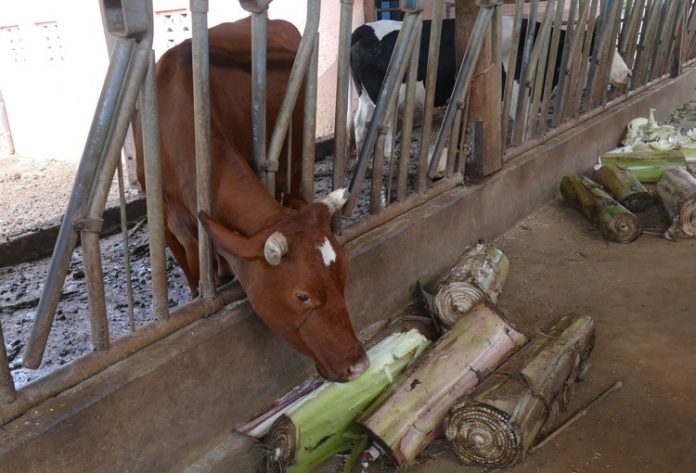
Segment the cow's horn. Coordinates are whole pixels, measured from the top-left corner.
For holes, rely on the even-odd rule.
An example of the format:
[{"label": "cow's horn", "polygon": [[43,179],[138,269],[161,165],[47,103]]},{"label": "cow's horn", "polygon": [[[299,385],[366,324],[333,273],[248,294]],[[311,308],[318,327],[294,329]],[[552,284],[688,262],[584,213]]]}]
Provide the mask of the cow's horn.
[{"label": "cow's horn", "polygon": [[332,215],[344,205],[347,201],[349,197],[349,192],[347,188],[340,188],[333,191],[322,198],[320,202],[328,207],[330,215]]},{"label": "cow's horn", "polygon": [[288,250],[287,240],[281,232],[275,232],[267,238],[264,247],[264,256],[266,260],[270,265],[275,266],[279,265],[283,255],[287,254]]}]

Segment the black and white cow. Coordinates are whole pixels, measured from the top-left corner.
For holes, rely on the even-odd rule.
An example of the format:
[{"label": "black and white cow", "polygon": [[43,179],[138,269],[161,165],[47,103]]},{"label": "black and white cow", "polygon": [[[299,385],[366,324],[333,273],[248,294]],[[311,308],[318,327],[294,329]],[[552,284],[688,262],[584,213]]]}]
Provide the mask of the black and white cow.
[{"label": "black and white cow", "polygon": [[[402,22],[391,20],[381,20],[360,25],[351,35],[351,71],[359,96],[358,108],[353,121],[357,149],[362,147],[374,109],[379,90],[385,77],[387,69]],[[453,19],[443,19],[434,101],[434,107],[446,106],[455,83],[457,67],[455,53],[455,24]],[[422,109],[425,94],[424,81],[426,76],[431,20],[423,21],[417,77],[416,98],[416,110]],[[626,85],[631,77],[631,72],[616,49],[613,54],[610,75],[610,83],[615,86]],[[503,83],[505,79],[505,69],[508,63],[512,41],[513,17],[503,17],[502,38]],[[562,29],[560,36],[553,85],[558,83],[565,33]],[[513,97],[516,97],[523,52],[523,40],[518,49]],[[528,21],[524,18],[519,38],[525,38]],[[399,101],[402,104],[405,87],[401,86]],[[535,36],[541,24],[536,23]],[[387,148],[392,140],[387,139]],[[385,152],[390,155],[390,149]]]}]

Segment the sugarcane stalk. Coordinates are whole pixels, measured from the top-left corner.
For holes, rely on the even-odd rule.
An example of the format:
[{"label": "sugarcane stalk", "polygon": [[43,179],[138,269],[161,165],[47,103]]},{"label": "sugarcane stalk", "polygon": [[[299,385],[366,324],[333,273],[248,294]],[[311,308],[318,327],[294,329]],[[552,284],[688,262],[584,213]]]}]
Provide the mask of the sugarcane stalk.
[{"label": "sugarcane stalk", "polygon": [[509,260],[502,251],[492,244],[477,243],[467,248],[455,265],[438,285],[436,293],[433,299],[433,312],[437,322],[445,328],[449,328],[475,305],[487,300],[495,304],[506,280],[509,268]]},{"label": "sugarcane stalk", "polygon": [[656,188],[656,192],[664,210],[670,220],[671,224],[663,235],[666,239],[674,240],[680,237],[696,237],[696,179],[686,170],[678,168],[672,168],[665,171]]},{"label": "sugarcane stalk", "polygon": [[641,183],[656,183],[660,178],[665,170],[671,167],[677,167],[686,168],[686,160],[684,154],[681,150],[667,150],[665,151],[643,151],[635,152],[609,153],[603,154],[600,161],[602,165],[615,164],[623,166],[631,171]]},{"label": "sugarcane stalk", "polygon": [[607,164],[596,170],[594,174],[595,180],[600,184],[620,203],[629,210],[635,212],[641,212],[647,209],[652,203],[652,197],[648,191],[628,168],[622,165],[611,164]]},{"label": "sugarcane stalk", "polygon": [[640,236],[642,229],[639,219],[604,191],[601,187],[588,178],[572,175],[563,177],[560,188],[562,195],[567,202],[580,210],[583,215],[598,228],[604,237],[609,240],[624,243],[632,242]]},{"label": "sugarcane stalk", "polygon": [[391,334],[369,350],[370,368],[357,379],[346,383],[327,382],[296,400],[277,417],[263,439],[265,446],[264,464],[267,472],[309,472],[324,461],[357,441],[363,432],[354,423],[355,418],[377,398],[411,361],[422,353],[430,342],[415,329],[405,333]]},{"label": "sugarcane stalk", "polygon": [[465,464],[489,467],[507,467],[519,462],[543,427],[556,417],[558,410],[566,407],[572,394],[575,380],[585,371],[594,340],[594,324],[590,316],[569,314],[559,319],[547,332],[536,337],[525,347],[506,361],[497,371],[493,373],[471,394],[460,399],[451,409],[445,422],[445,433],[454,451]]},{"label": "sugarcane stalk", "polygon": [[526,342],[526,338],[509,325],[495,309],[485,304],[479,304],[463,317],[447,332],[415,363],[358,419],[358,423],[367,429],[376,440],[398,465],[408,464],[435,438],[442,434],[442,422],[450,406],[462,395],[470,391],[491,371]]}]

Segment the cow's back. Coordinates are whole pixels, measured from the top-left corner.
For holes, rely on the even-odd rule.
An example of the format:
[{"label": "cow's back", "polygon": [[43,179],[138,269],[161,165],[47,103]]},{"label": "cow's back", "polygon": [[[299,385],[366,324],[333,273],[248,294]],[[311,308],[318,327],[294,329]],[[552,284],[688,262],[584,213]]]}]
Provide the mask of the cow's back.
[{"label": "cow's back", "polygon": [[[249,18],[232,23],[225,23],[209,29],[211,154],[213,214],[224,214],[224,209],[216,209],[216,203],[239,197],[234,180],[254,178],[249,166],[253,162],[252,141],[251,60],[251,23]],[[163,191],[168,243],[175,253],[178,245],[180,254],[176,257],[182,265],[197,266],[193,258],[197,227],[196,181],[191,41],[187,40],[167,51],[157,63],[157,79],[160,125],[160,145],[163,173]],[[296,28],[285,20],[268,21],[267,82],[267,139],[269,139],[285,92],[287,81],[301,37]],[[301,164],[303,98],[301,93],[293,115],[292,138],[293,157],[291,192],[298,192],[301,179]],[[281,153],[277,179],[277,195],[287,193],[287,151],[284,145]],[[144,180],[141,131],[138,123],[136,131],[137,166],[139,180],[144,188]]]}]

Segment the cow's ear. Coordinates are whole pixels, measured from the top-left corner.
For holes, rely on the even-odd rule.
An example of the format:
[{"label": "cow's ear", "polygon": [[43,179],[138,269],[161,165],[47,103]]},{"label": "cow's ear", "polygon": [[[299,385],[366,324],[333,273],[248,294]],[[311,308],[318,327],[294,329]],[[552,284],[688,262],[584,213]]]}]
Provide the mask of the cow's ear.
[{"label": "cow's ear", "polygon": [[340,188],[333,191],[322,198],[318,203],[324,204],[328,209],[330,215],[333,215],[336,211],[340,210],[347,201],[350,194],[347,188]]},{"label": "cow's ear", "polygon": [[253,259],[262,258],[264,254],[264,239],[254,237],[248,238],[237,233],[216,222],[208,215],[205,212],[201,211],[198,216],[206,231],[213,241],[219,248],[235,257],[249,260]]}]

